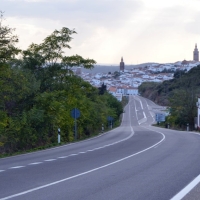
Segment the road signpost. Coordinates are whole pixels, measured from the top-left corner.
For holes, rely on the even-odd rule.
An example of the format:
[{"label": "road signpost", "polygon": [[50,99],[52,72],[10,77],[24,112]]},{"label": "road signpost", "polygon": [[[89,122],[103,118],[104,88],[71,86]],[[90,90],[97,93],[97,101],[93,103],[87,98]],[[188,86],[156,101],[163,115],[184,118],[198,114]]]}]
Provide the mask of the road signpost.
[{"label": "road signpost", "polygon": [[165,114],[160,113],[156,113],[156,120],[159,124],[159,122],[164,122],[165,120]]},{"label": "road signpost", "polygon": [[77,138],[77,120],[76,122],[77,118],[79,118],[81,114],[81,113],[79,109],[75,108],[71,110],[71,117],[74,118],[74,131],[75,141]]},{"label": "road signpost", "polygon": [[109,116],[107,118],[108,122],[110,122],[110,126],[112,130],[113,122],[113,117]]}]

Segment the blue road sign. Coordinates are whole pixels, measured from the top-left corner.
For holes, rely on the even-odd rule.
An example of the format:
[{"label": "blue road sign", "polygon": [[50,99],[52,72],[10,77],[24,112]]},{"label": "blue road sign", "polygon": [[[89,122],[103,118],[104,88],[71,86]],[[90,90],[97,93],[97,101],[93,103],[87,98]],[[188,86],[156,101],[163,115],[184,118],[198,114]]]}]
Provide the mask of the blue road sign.
[{"label": "blue road sign", "polygon": [[71,116],[75,119],[79,118],[81,114],[79,110],[80,109],[75,108],[71,110]]},{"label": "blue road sign", "polygon": [[107,118],[108,121],[113,121],[113,117],[109,116]]},{"label": "blue road sign", "polygon": [[161,122],[165,121],[165,115],[166,114],[156,113],[156,120],[157,122]]}]

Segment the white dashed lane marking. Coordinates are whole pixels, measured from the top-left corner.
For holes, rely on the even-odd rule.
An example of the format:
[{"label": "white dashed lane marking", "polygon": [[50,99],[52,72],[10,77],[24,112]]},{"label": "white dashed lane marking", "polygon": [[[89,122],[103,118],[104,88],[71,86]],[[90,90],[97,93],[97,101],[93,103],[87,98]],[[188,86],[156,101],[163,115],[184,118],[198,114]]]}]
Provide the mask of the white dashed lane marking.
[{"label": "white dashed lane marking", "polygon": [[55,159],[47,159],[49,160],[45,160],[43,161],[49,162],[57,160]]},{"label": "white dashed lane marking", "polygon": [[37,162],[28,164],[29,165],[37,165],[43,163],[41,162]]},{"label": "white dashed lane marking", "polygon": [[69,157],[67,156],[60,156],[62,157],[58,157],[58,159],[63,159]]},{"label": "white dashed lane marking", "polygon": [[26,167],[24,166],[17,166],[9,168],[10,169],[16,169]]},{"label": "white dashed lane marking", "polygon": [[[132,131],[131,135],[126,138],[116,142],[109,144],[103,146],[88,150],[84,152],[79,152],[76,154],[71,154],[67,156],[62,156],[58,157],[55,159],[50,159],[44,160],[44,162],[48,162],[55,161],[58,159],[63,159],[67,158],[71,156],[75,156],[89,152],[92,152],[96,150],[103,149],[103,148],[111,146],[121,142],[127,140],[133,136],[134,134]],[[33,165],[38,165],[44,163],[42,162],[32,162],[34,163],[30,163],[25,166],[18,166],[7,168],[10,169],[16,169],[25,167]],[[4,172],[7,170],[0,170],[0,172]]]}]

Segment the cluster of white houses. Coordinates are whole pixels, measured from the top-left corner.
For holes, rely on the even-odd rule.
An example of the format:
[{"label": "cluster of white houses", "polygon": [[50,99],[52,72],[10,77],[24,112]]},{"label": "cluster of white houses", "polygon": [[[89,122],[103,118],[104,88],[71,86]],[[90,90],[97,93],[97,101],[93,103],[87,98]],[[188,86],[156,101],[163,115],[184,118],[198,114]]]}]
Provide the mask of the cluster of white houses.
[{"label": "cluster of white houses", "polygon": [[164,82],[162,81],[173,79],[174,73],[175,71],[179,70],[183,70],[188,71],[192,68],[200,64],[200,62],[198,61],[187,61],[185,60],[181,62],[177,62],[172,64],[151,64],[147,65],[144,67],[136,67],[129,70],[125,69],[125,65],[122,57],[119,67],[119,71],[117,71],[117,76],[113,73],[114,74],[108,73],[98,73],[94,74],[88,73],[82,73],[79,67],[76,72],[76,73],[81,76],[84,80],[89,82],[92,85],[96,87],[100,87],[103,83],[107,86],[108,93],[109,92],[119,100],[121,100],[122,96],[133,95],[138,95],[138,86],[142,84],[144,82]]},{"label": "cluster of white houses", "polygon": [[124,85],[125,86],[121,86],[115,87],[117,86],[112,86],[108,88],[109,93],[110,93],[114,96],[120,101],[122,100],[122,96],[133,95],[138,95],[138,88]]},{"label": "cluster of white houses", "polygon": [[[200,65],[199,58],[199,52],[197,48],[197,43],[193,52],[193,61],[188,61],[184,60],[173,63],[161,64],[150,64],[143,67],[133,68],[130,70],[125,69],[125,64],[122,56],[119,66],[118,76],[114,77],[112,73],[95,73],[97,74],[83,73],[81,72],[81,68],[77,68],[75,73],[80,76],[86,81],[87,81],[92,85],[96,87],[100,87],[103,83],[107,86],[107,90],[121,102],[122,96],[133,95],[138,95],[138,86],[145,82],[164,82],[162,81],[173,79],[174,72],[178,70],[183,70],[188,71],[194,67]],[[198,123],[200,124],[200,119],[198,119]]]}]

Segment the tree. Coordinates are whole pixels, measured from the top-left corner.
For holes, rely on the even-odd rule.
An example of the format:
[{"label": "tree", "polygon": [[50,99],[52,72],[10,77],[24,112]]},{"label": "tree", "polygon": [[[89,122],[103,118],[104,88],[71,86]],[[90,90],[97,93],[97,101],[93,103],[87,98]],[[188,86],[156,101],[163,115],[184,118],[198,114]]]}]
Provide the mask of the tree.
[{"label": "tree", "polygon": [[76,66],[80,66],[89,69],[93,68],[96,62],[92,59],[85,59],[78,55],[72,56],[63,56],[65,48],[71,49],[69,43],[72,39],[71,35],[76,33],[76,32],[65,27],[63,27],[60,31],[56,30],[50,35],[44,39],[43,43],[39,44],[31,44],[27,50],[23,52],[23,68],[27,68],[33,72],[36,78],[36,79],[41,81],[41,90],[43,91],[52,90],[52,85],[57,82],[62,82],[64,77],[65,77],[72,73],[72,67]]},{"label": "tree", "polygon": [[99,89],[99,95],[103,95],[107,90],[107,86],[103,83],[101,86],[102,87],[97,88]]},{"label": "tree", "polygon": [[17,55],[20,51],[19,49],[15,47],[15,45],[18,41],[18,37],[15,35],[13,33],[15,29],[13,29],[8,26],[4,26],[3,23],[4,18],[3,17],[3,13],[4,12],[0,11],[0,64],[5,63],[8,61],[11,61],[9,60],[14,59],[15,55]]}]

